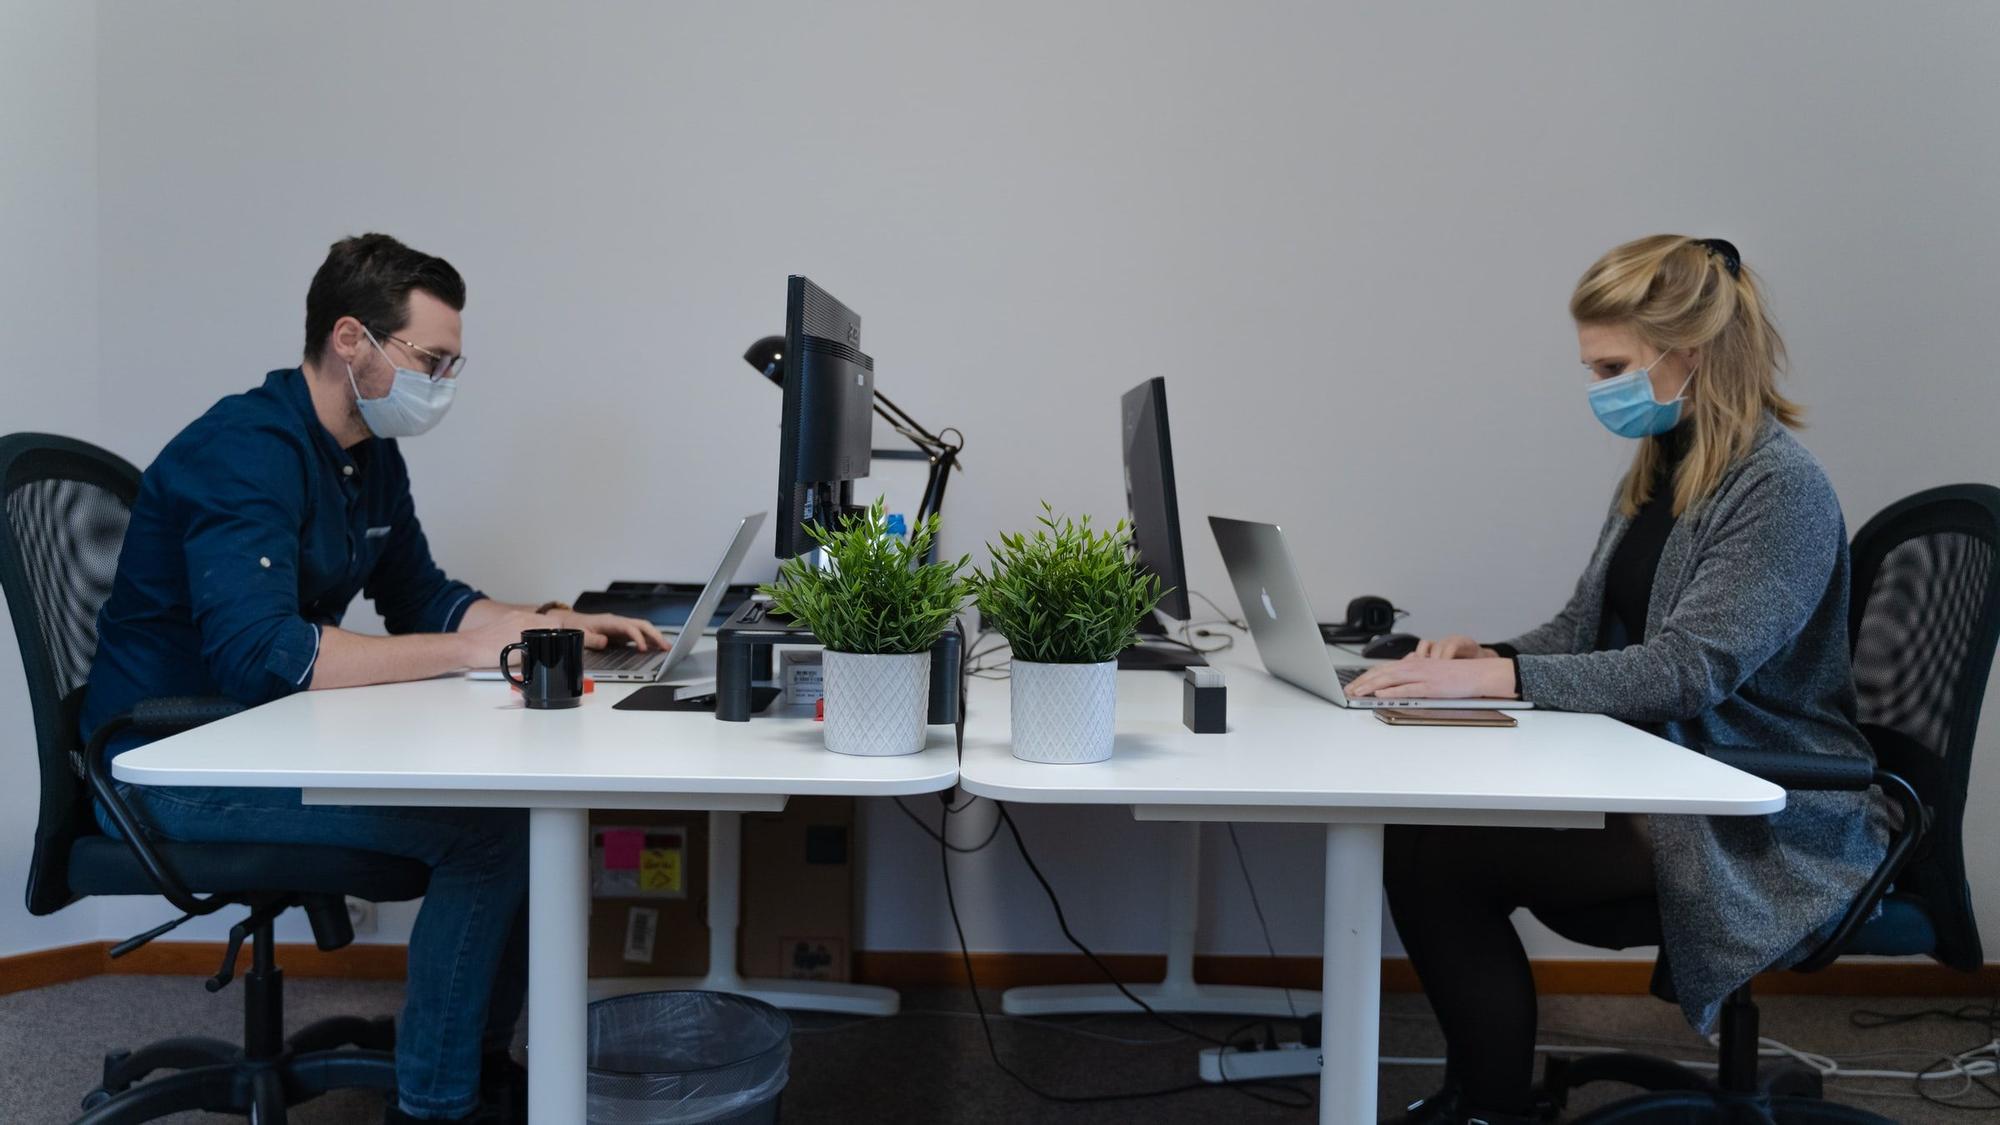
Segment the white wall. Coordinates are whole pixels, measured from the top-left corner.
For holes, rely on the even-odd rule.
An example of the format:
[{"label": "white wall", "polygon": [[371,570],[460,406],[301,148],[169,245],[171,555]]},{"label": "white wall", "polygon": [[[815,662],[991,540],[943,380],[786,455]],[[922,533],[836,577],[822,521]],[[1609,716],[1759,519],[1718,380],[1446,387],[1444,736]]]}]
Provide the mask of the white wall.
[{"label": "white wall", "polygon": [[[884,389],[925,422],[967,430],[967,472],[951,489],[947,545],[961,550],[1031,518],[1039,499],[1109,518],[1122,507],[1112,423],[1116,393],[1149,374],[1169,377],[1192,587],[1231,601],[1202,517],[1212,511],[1285,521],[1326,612],[1366,590],[1415,608],[1412,629],[1502,635],[1551,612],[1580,568],[1625,448],[1586,413],[1564,302],[1582,267],[1614,242],[1659,229],[1732,237],[1769,282],[1822,456],[1855,524],[1898,495],[1947,480],[2000,478],[1988,308],[1996,290],[2000,9],[1982,5],[1901,7],[1818,5],[1404,5],[1368,12],[1297,4],[729,5],[106,5],[98,33],[102,437],[142,461],[208,402],[297,357],[304,283],[334,237],[379,228],[452,259],[469,278],[464,393],[449,425],[408,446],[434,548],[448,567],[503,595],[536,600],[626,574],[695,575],[713,554],[727,515],[767,504],[777,399],[736,358],[749,340],[779,327],[782,276],[803,271],[862,311]],[[1159,948],[1165,832],[1114,811],[1025,810],[1021,818],[1085,937],[1107,951]],[[885,804],[869,808],[865,948],[949,948],[932,847]],[[1317,950],[1319,846],[1309,829],[1242,829],[1281,952]],[[980,948],[1063,949],[1017,861],[1000,849],[967,861],[968,926]],[[1210,833],[1206,949],[1261,952],[1232,861]],[[1975,848],[1991,854],[2000,780],[1986,767],[1975,777]],[[1982,912],[2000,919],[2000,877],[1977,864]]]},{"label": "white wall", "polygon": [[[96,154],[96,14],[91,5],[7,0],[0,2],[0,259],[0,433],[33,430],[87,434],[95,430],[98,380]],[[92,939],[98,934],[97,904],[88,901],[42,919],[26,914],[22,889],[32,850],[39,787],[33,730],[20,660],[10,631],[0,653],[0,851],[0,956]]]}]

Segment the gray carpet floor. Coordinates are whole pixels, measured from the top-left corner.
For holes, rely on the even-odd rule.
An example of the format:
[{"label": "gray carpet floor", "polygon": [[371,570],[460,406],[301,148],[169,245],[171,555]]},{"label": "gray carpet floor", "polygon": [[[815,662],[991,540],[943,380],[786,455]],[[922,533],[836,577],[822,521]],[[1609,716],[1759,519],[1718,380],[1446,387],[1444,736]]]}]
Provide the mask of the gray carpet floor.
[{"label": "gray carpet floor", "polygon": [[[796,1020],[791,1079],[783,1100],[783,1122],[819,1125],[918,1123],[925,1125],[1079,1125],[1313,1121],[1312,1110],[1268,1106],[1234,1090],[1210,1089],[1160,1098],[1089,1105],[1048,1103],[995,1069],[963,991],[920,990],[905,995],[905,1014],[883,1021],[800,1014]],[[0,997],[0,1123],[35,1125],[71,1121],[81,1096],[97,1081],[101,1053],[174,1035],[236,1036],[240,1031],[240,993],[208,995],[197,978],[106,976]],[[992,1031],[1008,1066],[1046,1090],[1073,1095],[1167,1087],[1192,1082],[1199,1042],[1135,1015],[1060,1021],[995,1020]],[[1913,1071],[1991,1038],[1983,1027],[1934,1019],[1870,1031],[1852,1026],[1849,1016],[1857,1007],[1894,1012],[1956,1006],[1968,1000],[1773,997],[1762,1000],[1765,1034],[1799,1048],[1842,1057],[1894,1051],[1865,1065]],[[1668,1005],[1646,998],[1550,997],[1543,1003],[1544,1042],[1642,1041],[1649,1051],[1695,1060],[1709,1053]],[[1912,1099],[1909,1081],[1854,1081],[1833,1086],[1836,1098],[1909,1123],[2000,1120],[2000,1099],[1980,1089],[1955,1100],[1986,1112],[1947,1108]],[[285,982],[292,1027],[334,1014],[394,1014],[401,998],[398,984],[297,979]],[[1385,997],[1382,1046],[1385,1057],[1438,1055],[1441,1039],[1421,996]],[[379,1121],[375,1095],[345,1091],[299,1107],[292,1118],[301,1125]],[[1382,1068],[1381,1103],[1384,1115],[1436,1087],[1439,1070],[1388,1063]],[[1217,1018],[1191,1021],[1207,1034],[1223,1035],[1243,1021]],[[1571,1112],[1620,1096],[1609,1089],[1573,1101]],[[192,1113],[171,1120],[186,1123],[231,1120]],[[1949,1095],[1955,1083],[1928,1083],[1933,1095]],[[1316,1094],[1316,1082],[1294,1082],[1302,1094]]]}]

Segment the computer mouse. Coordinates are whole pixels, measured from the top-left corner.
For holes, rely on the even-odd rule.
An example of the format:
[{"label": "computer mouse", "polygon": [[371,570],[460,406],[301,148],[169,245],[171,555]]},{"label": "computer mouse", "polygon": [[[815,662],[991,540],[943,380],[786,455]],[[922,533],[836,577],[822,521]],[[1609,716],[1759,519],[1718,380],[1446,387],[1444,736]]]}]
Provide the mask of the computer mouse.
[{"label": "computer mouse", "polygon": [[1367,644],[1362,650],[1361,654],[1364,658],[1392,660],[1401,659],[1408,656],[1413,652],[1420,640],[1416,635],[1402,633],[1390,633],[1379,636]]}]

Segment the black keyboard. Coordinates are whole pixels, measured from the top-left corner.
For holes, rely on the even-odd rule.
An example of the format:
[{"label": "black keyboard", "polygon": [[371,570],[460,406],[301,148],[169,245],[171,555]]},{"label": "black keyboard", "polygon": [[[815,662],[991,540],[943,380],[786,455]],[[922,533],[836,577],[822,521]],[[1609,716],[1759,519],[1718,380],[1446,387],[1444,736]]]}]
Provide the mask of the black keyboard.
[{"label": "black keyboard", "polygon": [[1337,666],[1336,670],[1339,682],[1344,687],[1350,683],[1367,669],[1362,667],[1354,666]]}]

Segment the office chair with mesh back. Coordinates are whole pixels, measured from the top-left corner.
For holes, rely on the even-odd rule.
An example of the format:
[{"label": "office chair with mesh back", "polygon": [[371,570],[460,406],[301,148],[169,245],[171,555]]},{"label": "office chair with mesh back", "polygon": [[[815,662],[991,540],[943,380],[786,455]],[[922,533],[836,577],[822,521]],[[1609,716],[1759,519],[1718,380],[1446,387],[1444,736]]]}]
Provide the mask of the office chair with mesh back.
[{"label": "office chair with mesh back", "polygon": [[[149,835],[113,787],[103,749],[117,734],[134,728],[159,733],[187,729],[241,710],[226,700],[148,700],[95,733],[90,747],[81,746],[78,723],[96,641],[97,613],[109,594],[140,475],[129,463],[94,446],[53,435],[17,434],[0,438],[0,502],[7,518],[0,539],[0,587],[11,610],[27,680],[40,764],[41,802],[27,887],[28,910],[42,916],[91,895],[162,895],[182,915],[111,949],[119,957],[193,918],[238,904],[250,913],[232,928],[220,969],[206,984],[212,993],[229,983],[244,939],[253,941],[252,968],[244,977],[244,1043],[185,1037],[105,1056],[102,1084],[85,1096],[79,1125],[142,1122],[193,1109],[245,1114],[260,1124],[284,1122],[287,1108],[335,1088],[394,1089],[393,1026],[388,1019],[335,1018],[283,1037],[282,976],[274,962],[273,923],[286,909],[304,907],[320,950],[336,950],[353,940],[344,895],[379,901],[407,901],[423,894],[430,872],[415,860],[337,847],[290,845],[255,846],[169,843]],[[107,805],[125,840],[98,831],[91,797]]]},{"label": "office chair with mesh back", "polygon": [[[1813,973],[1846,954],[1928,957],[1967,973],[1982,965],[1982,952],[1966,878],[1962,825],[1976,727],[2000,632],[2000,490],[1983,484],[1931,489],[1900,501],[1870,520],[1854,537],[1849,633],[1861,728],[1877,755],[1877,765],[1781,751],[1718,753],[1717,758],[1794,790],[1882,790],[1898,807],[1900,818],[1883,861],[1831,936],[1792,969]],[[1549,1062],[1543,1092],[1560,1108],[1569,1090],[1594,1081],[1621,1081],[1651,1091],[1579,1118],[1594,1125],[1651,1122],[1888,1122],[1887,1118],[1821,1100],[1820,1074],[1794,1061],[1759,1070],[1758,1014],[1748,984],[1728,998],[1720,1018],[1720,1068],[1714,1079],[1663,1059],[1618,1054]],[[1571,940],[1615,948],[1659,943],[1657,907],[1651,899],[1580,911],[1542,914],[1542,920]],[[1653,991],[1671,999],[1671,983],[1663,957],[1656,968]]]}]

